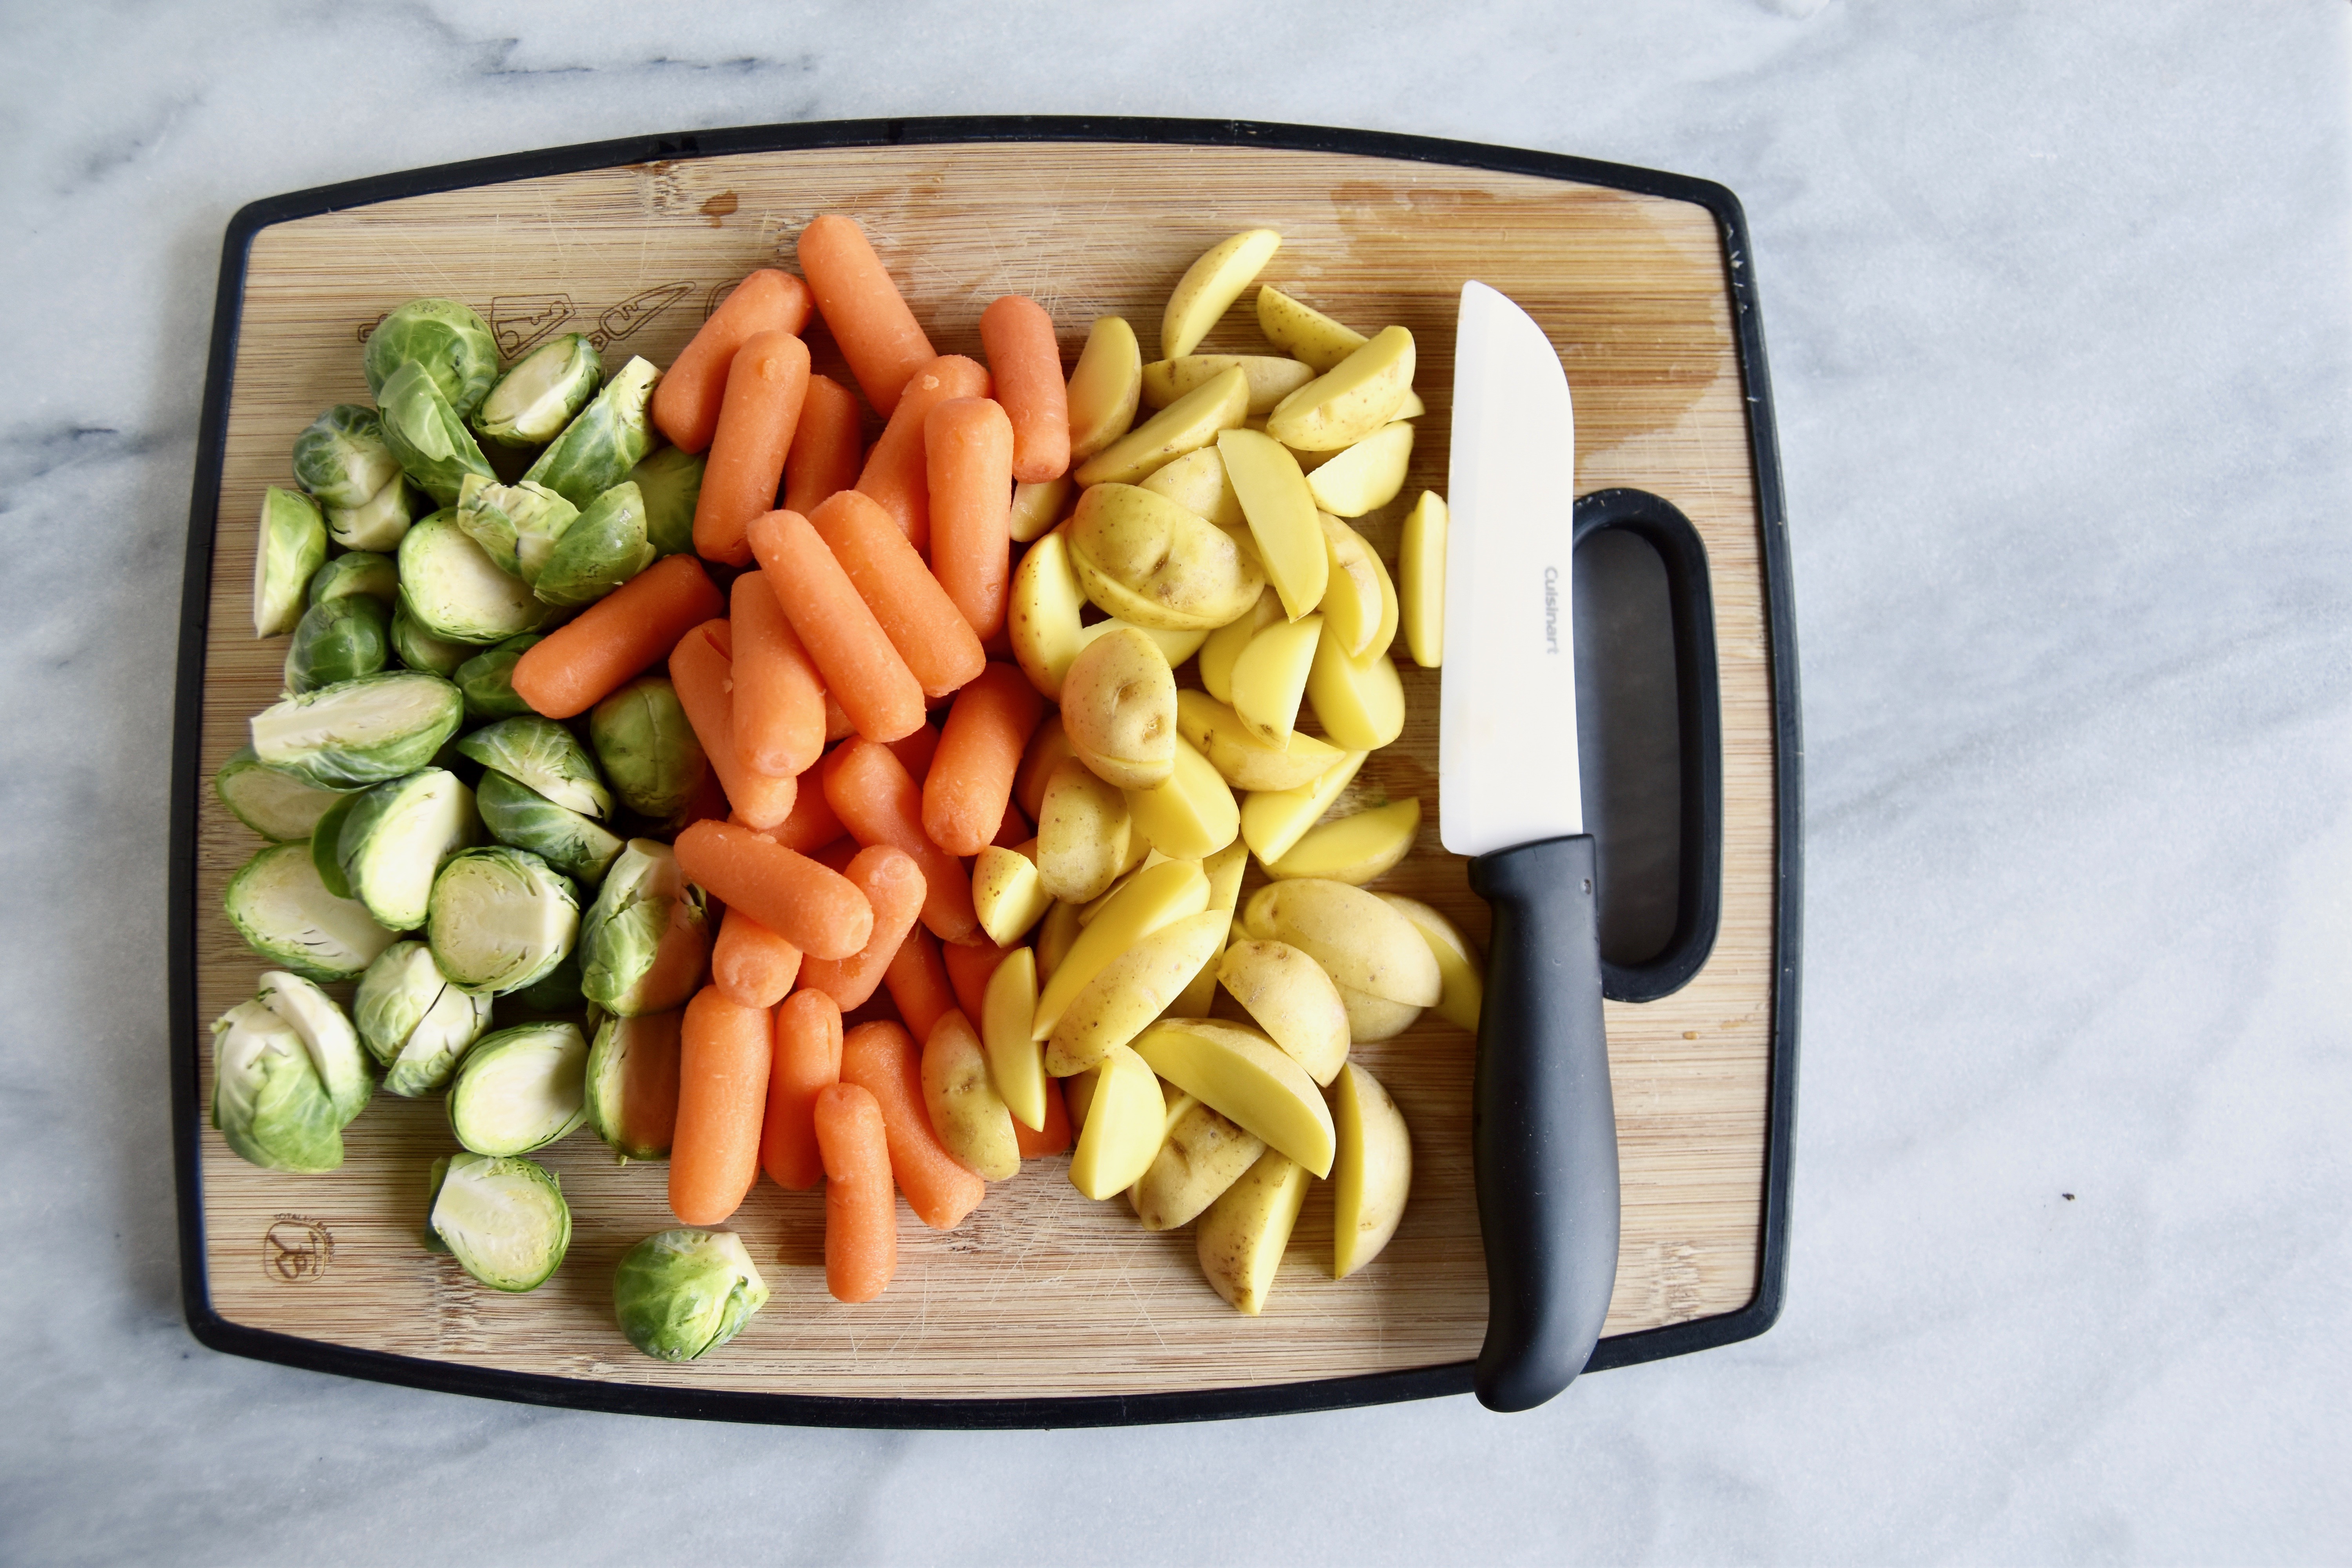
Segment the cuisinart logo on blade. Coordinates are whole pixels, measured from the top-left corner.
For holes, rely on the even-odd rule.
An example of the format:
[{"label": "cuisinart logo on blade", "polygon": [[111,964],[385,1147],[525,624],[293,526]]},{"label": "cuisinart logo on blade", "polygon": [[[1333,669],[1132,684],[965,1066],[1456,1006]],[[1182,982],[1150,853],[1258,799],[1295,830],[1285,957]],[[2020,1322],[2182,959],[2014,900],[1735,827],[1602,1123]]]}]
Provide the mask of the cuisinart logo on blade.
[{"label": "cuisinart logo on blade", "polygon": [[1544,572],[1545,636],[1548,654],[1556,655],[1559,652],[1558,639],[1559,595],[1559,568],[1548,565]]}]

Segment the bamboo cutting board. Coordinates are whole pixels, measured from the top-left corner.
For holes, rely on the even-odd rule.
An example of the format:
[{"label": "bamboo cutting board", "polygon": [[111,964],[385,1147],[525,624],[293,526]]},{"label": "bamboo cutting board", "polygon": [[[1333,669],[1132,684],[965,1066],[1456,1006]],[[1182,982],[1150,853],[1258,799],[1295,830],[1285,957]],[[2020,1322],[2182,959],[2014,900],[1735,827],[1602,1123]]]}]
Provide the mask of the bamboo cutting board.
[{"label": "bamboo cutting board", "polygon": [[[212,797],[208,778],[278,690],[285,641],[249,636],[255,521],[263,487],[289,479],[290,443],[322,407],[367,398],[359,348],[383,312],[416,295],[455,296],[484,313],[510,358],[558,330],[591,332],[611,367],[637,353],[665,365],[744,272],[792,260],[796,234],[820,210],[860,220],[940,350],[978,355],[978,312],[1001,293],[1028,293],[1053,312],[1069,363],[1096,315],[1126,315],[1151,353],[1162,301],[1193,256],[1240,227],[1276,227],[1285,245],[1261,278],[1366,331],[1400,321],[1416,334],[1423,417],[1404,497],[1445,485],[1454,300],[1467,276],[1496,285],[1538,319],[1562,353],[1577,398],[1580,491],[1625,484],[1663,493],[1695,521],[1710,551],[1721,686],[1725,811],[1721,928],[1709,963],[1685,989],[1655,1004],[1607,1006],[1625,1207],[1611,1337],[1741,1311],[1759,1297],[1775,995],[1775,727],[1759,501],[1722,231],[1695,202],[1443,163],[1257,146],[1153,146],[1111,142],[846,147],[721,155],[562,173],[328,211],[261,227],[247,254],[226,419],[202,679],[194,889],[194,1030],[252,993],[263,968],[219,912],[224,882],[261,844]],[[420,1242],[429,1163],[456,1149],[438,1103],[379,1096],[346,1133],[347,1164],[324,1177],[273,1174],[239,1161],[207,1126],[199,1134],[202,1288],[226,1324],[449,1368],[443,1387],[476,1371],[734,1394],[920,1400],[1198,1394],[1444,1366],[1475,1355],[1486,1304],[1468,1152],[1472,1039],[1429,1016],[1407,1035],[1355,1052],[1396,1097],[1415,1138],[1413,1199],[1391,1246],[1365,1272],[1332,1282],[1328,1191],[1311,1198],[1264,1317],[1236,1315],[1202,1280],[1190,1232],[1144,1233],[1122,1202],[1089,1204],[1067,1184],[1065,1159],[1034,1161],[951,1234],[929,1232],[901,1205],[898,1279],[879,1301],[843,1307],[824,1290],[821,1196],[760,1184],[735,1219],[774,1294],[740,1338],[698,1363],[671,1367],[635,1353],[611,1320],[612,1268],[632,1243],[669,1225],[663,1165],[622,1165],[585,1130],[537,1156],[560,1174],[576,1226],[568,1261],[544,1288],[520,1298],[488,1291]],[[1488,913],[1436,837],[1437,673],[1413,668],[1399,652],[1411,717],[1402,741],[1372,758],[1349,801],[1418,794],[1426,812],[1415,855],[1378,886],[1432,901],[1483,939]],[[1262,352],[1245,299],[1203,351]],[[1365,519],[1361,531],[1393,563],[1402,503]],[[195,1109],[210,1104],[210,1063],[200,1060]]]}]

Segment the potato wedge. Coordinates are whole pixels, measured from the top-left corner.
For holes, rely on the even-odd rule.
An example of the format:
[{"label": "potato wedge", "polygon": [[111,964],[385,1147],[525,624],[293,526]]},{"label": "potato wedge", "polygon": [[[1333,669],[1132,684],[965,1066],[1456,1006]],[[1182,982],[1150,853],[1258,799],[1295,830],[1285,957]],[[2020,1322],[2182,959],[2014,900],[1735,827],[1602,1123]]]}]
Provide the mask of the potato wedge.
[{"label": "potato wedge", "polygon": [[1350,1038],[1347,1012],[1335,985],[1322,967],[1303,952],[1284,942],[1253,941],[1235,943],[1226,950],[1217,968],[1217,980],[1277,1046],[1300,1064],[1318,1086],[1328,1086],[1347,1059]]},{"label": "potato wedge", "polygon": [[1054,900],[1045,887],[1037,867],[1035,838],[1013,850],[993,844],[983,847],[974,861],[971,873],[973,902],[981,925],[996,945],[1008,948],[1020,941],[1042,918]]},{"label": "potato wedge", "polygon": [[1340,1073],[1332,1096],[1338,1148],[1332,1176],[1334,1187],[1334,1249],[1332,1278],[1344,1279],[1370,1262],[1389,1243],[1403,1215],[1412,1181],[1411,1140],[1403,1117],[1384,1088],[1359,1065],[1349,1063]]},{"label": "potato wedge", "polygon": [[[1108,613],[1139,626],[1208,632],[1246,613],[1265,587],[1265,578],[1253,550],[1243,548],[1230,533],[1163,495],[1130,484],[1103,483],[1086,489],[1063,534],[1082,593]],[[1105,581],[1126,592],[1108,595],[1101,586]]]},{"label": "potato wedge", "polygon": [[1181,737],[1201,752],[1229,785],[1240,790],[1285,791],[1313,783],[1346,754],[1339,749],[1295,729],[1283,748],[1271,747],[1255,736],[1229,706],[1201,691],[1178,691],[1178,724]]},{"label": "potato wedge", "polygon": [[1375,1043],[1391,1039],[1412,1026],[1424,1010],[1413,1005],[1381,998],[1343,984],[1338,988],[1348,1015],[1351,1039],[1355,1044]]},{"label": "potato wedge", "polygon": [[1016,484],[1010,514],[1011,537],[1014,542],[1027,543],[1041,538],[1063,518],[1074,487],[1067,475],[1050,480]]},{"label": "potato wedge", "polygon": [[1217,447],[1245,517],[1266,579],[1276,587],[1287,617],[1294,621],[1314,610],[1323,596],[1329,566],[1312,494],[1295,455],[1270,436],[1235,428],[1217,436]]},{"label": "potato wedge", "polygon": [[1423,490],[1402,524],[1400,555],[1402,625],[1412,658],[1423,668],[1438,668],[1443,665],[1446,543],[1449,514],[1445,501],[1433,491]]},{"label": "potato wedge", "polygon": [[1268,417],[1267,436],[1287,447],[1307,451],[1330,451],[1351,446],[1388,423],[1411,389],[1416,351],[1411,331],[1401,326],[1389,326],[1349,354],[1348,358],[1286,398]]},{"label": "potato wedge", "polygon": [[1168,499],[1229,532],[1246,532],[1246,521],[1214,445],[1211,445],[1170,461],[1143,480],[1140,488]]},{"label": "potato wedge", "polygon": [[1175,721],[1176,693],[1172,671],[1160,647],[1131,626],[1091,641],[1079,651],[1066,671],[1061,696],[1061,719],[1076,757],[1104,781],[1122,789],[1147,789],[1165,782],[1171,775],[1178,736]]},{"label": "potato wedge", "polygon": [[992,1081],[1013,1117],[1034,1131],[1042,1131],[1046,1111],[1045,1095],[1050,1091],[1040,1047],[1031,1035],[1037,993],[1037,970],[1033,949],[1016,948],[996,965],[984,991],[981,1030]]},{"label": "potato wedge", "polygon": [[1391,416],[1392,421],[1418,419],[1427,414],[1426,405],[1417,393],[1409,388],[1403,401]]},{"label": "potato wedge", "polygon": [[1189,354],[1257,275],[1281,246],[1281,236],[1273,229],[1258,228],[1237,233],[1212,247],[1192,263],[1171,293],[1162,314],[1162,358],[1172,360]]},{"label": "potato wedge", "polygon": [[1054,899],[1071,905],[1088,901],[1108,889],[1123,868],[1132,827],[1123,795],[1118,787],[1104,781],[1078,757],[1064,758],[1049,777],[1038,819],[1037,866],[1043,888]]},{"label": "potato wedge", "polygon": [[1449,1023],[1475,1033],[1483,999],[1483,958],[1465,932],[1442,912],[1423,902],[1394,894],[1384,893],[1378,895],[1416,928],[1430,945],[1441,973],[1441,993],[1433,1009]]},{"label": "potato wedge", "polygon": [[1178,735],[1171,778],[1154,788],[1125,792],[1132,825],[1155,851],[1171,859],[1202,859],[1236,842],[1239,831],[1239,806],[1222,774],[1196,750]]},{"label": "potato wedge", "polygon": [[1035,822],[1041,814],[1045,785],[1055,765],[1074,754],[1057,711],[1049,711],[1029,741],[1015,776],[1013,796],[1029,820]]},{"label": "potato wedge", "polygon": [[1304,879],[1274,882],[1259,889],[1248,902],[1247,922],[1253,932],[1300,948],[1324,967],[1337,984],[1418,1008],[1434,1005],[1443,990],[1437,962],[1414,925],[1377,896],[1342,882]]},{"label": "potato wedge", "polygon": [[1307,689],[1319,647],[1324,617],[1318,613],[1295,621],[1278,622],[1255,635],[1235,661],[1230,679],[1234,714],[1249,734],[1268,749],[1286,749],[1296,726],[1298,705]]},{"label": "potato wedge", "polygon": [[1288,395],[1314,378],[1316,372],[1301,362],[1288,357],[1188,354],[1184,357],[1150,362],[1142,370],[1142,400],[1147,406],[1161,408],[1227,369],[1243,370],[1248,387],[1247,415],[1255,418],[1266,416]]},{"label": "potato wedge", "polygon": [[1390,503],[1402,489],[1413,444],[1414,426],[1406,421],[1393,420],[1334,455],[1308,476],[1308,487],[1319,509],[1343,518],[1355,518]]},{"label": "potato wedge", "polygon": [[1335,1145],[1329,1111],[1320,1091],[1304,1068],[1255,1027],[1213,1020],[1170,1019],[1154,1026],[1135,1041],[1133,1048],[1158,1074],[1293,1158],[1318,1177],[1328,1173]]},{"label": "potato wedge", "polygon": [[920,1069],[925,1106],[933,1128],[950,1157],[986,1181],[1003,1181],[1019,1172],[1020,1159],[1011,1112],[992,1081],[987,1055],[978,1034],[961,1010],[950,1010],[934,1026],[923,1048]]},{"label": "potato wedge", "polygon": [[1069,953],[1081,931],[1077,915],[1078,906],[1056,900],[1038,927],[1035,948],[1038,984],[1042,990]]},{"label": "potato wedge", "polygon": [[1128,1044],[1144,1030],[1217,955],[1230,924],[1230,910],[1204,910],[1158,929],[1107,963],[1064,1009],[1045,1047],[1045,1071],[1062,1078],[1098,1064],[1114,1047]]},{"label": "potato wedge", "polygon": [[1087,1197],[1098,1200],[1110,1197],[1135,1184],[1156,1155],[1166,1124],[1165,1100],[1157,1077],[1134,1051],[1123,1045],[1111,1050],[1095,1072],[1084,1120],[1070,1163],[1070,1182]]},{"label": "potato wedge", "polygon": [[1207,1280],[1221,1297],[1246,1315],[1259,1315],[1265,1305],[1307,1191],[1307,1171],[1271,1148],[1202,1215],[1196,1228],[1196,1253]]},{"label": "potato wedge", "polygon": [[1327,646],[1319,644],[1307,679],[1306,695],[1325,734],[1333,743],[1353,750],[1373,751],[1390,744],[1402,733],[1405,716],[1405,702],[1400,676],[1386,652],[1358,661],[1340,651],[1335,639]]},{"label": "potato wedge", "polygon": [[1142,362],[1134,330],[1121,317],[1097,318],[1066,385],[1072,464],[1077,465],[1129,433],[1139,403]]},{"label": "potato wedge", "polygon": [[1342,752],[1337,761],[1309,783],[1286,790],[1249,792],[1241,803],[1241,830],[1244,840],[1263,863],[1270,864],[1281,858],[1311,828],[1352,780],[1370,752],[1359,751]]},{"label": "potato wedge", "polygon": [[1049,1040],[1061,1015],[1106,964],[1157,930],[1207,908],[1210,883],[1197,862],[1168,861],[1141,870],[1096,920],[1078,932],[1049,975],[1041,981],[1041,994],[1031,1032],[1034,1040]]},{"label": "potato wedge", "polygon": [[[1248,865],[1249,852],[1246,844],[1237,840],[1202,861],[1202,869],[1210,883],[1209,910],[1223,910],[1232,916],[1236,910],[1240,888]],[[1207,965],[1166,1010],[1171,1017],[1209,1017],[1218,991],[1214,965]],[[1233,929],[1230,921],[1225,942],[1233,940]]]},{"label": "potato wedge", "polygon": [[1136,485],[1167,462],[1214,442],[1221,431],[1239,426],[1246,416],[1247,380],[1239,370],[1231,370],[1213,377],[1077,466],[1073,477],[1081,487],[1108,482]]},{"label": "potato wedge", "polygon": [[1349,657],[1362,659],[1371,656],[1384,618],[1381,584],[1386,572],[1367,542],[1342,520],[1328,513],[1318,514],[1329,562],[1328,583],[1320,609],[1326,619],[1327,633]]},{"label": "potato wedge", "polygon": [[1066,669],[1080,649],[1084,595],[1062,533],[1050,531],[1029,547],[1013,575],[1007,604],[1007,634],[1017,661],[1032,683],[1049,699],[1057,700]]},{"label": "potato wedge", "polygon": [[1210,634],[1199,651],[1198,669],[1202,687],[1221,704],[1231,704],[1231,668],[1255,633],[1286,618],[1278,594],[1270,585],[1263,589],[1256,603],[1243,615]]},{"label": "potato wedge", "polygon": [[1396,867],[1412,848],[1421,826],[1422,813],[1418,797],[1410,797],[1327,822],[1309,829],[1292,848],[1265,868],[1272,879],[1319,878],[1361,886]]},{"label": "potato wedge", "polygon": [[1333,369],[1367,341],[1363,335],[1268,285],[1260,288],[1256,300],[1256,314],[1261,332],[1268,341],[1319,374]]},{"label": "potato wedge", "polygon": [[1265,1151],[1264,1142],[1189,1095],[1180,1096],[1169,1108],[1163,1140],[1150,1166],[1129,1190],[1129,1200],[1145,1229],[1156,1231],[1179,1227],[1195,1218],[1247,1171]]}]

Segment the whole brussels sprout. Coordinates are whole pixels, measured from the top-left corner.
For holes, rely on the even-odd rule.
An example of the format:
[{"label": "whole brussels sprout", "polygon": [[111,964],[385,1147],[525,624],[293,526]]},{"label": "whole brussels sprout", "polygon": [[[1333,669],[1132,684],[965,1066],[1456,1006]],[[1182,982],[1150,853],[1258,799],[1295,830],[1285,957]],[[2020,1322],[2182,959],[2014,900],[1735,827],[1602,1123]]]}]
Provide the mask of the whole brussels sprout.
[{"label": "whole brussels sprout", "polygon": [[374,409],[354,405],[339,405],[325,411],[297,438],[293,449],[293,470],[298,482],[326,508],[349,510],[363,506],[400,472],[399,462],[385,441],[381,420]]},{"label": "whole brussels sprout", "polygon": [[415,363],[395,371],[380,395],[383,428],[387,441],[405,474],[444,507],[455,505],[467,474],[496,477],[463,420],[429,374]]},{"label": "whole brussels sprout", "polygon": [[542,602],[561,607],[577,607],[593,603],[619,587],[652,563],[656,553],[647,542],[643,495],[635,484],[625,480],[601,494],[562,536],[533,580],[533,592]]},{"label": "whole brussels sprout", "polygon": [[565,808],[600,820],[611,815],[613,800],[587,752],[565,726],[555,721],[532,714],[498,721],[467,734],[457,742],[460,754],[507,775]]},{"label": "whole brussels sprout", "polygon": [[552,490],[527,479],[508,487],[473,474],[462,482],[456,514],[457,525],[501,571],[532,584],[559,541],[581,516],[579,509]]},{"label": "whole brussels sprout", "polygon": [[497,841],[540,855],[558,870],[587,885],[596,885],[623,848],[623,841],[585,816],[559,805],[494,768],[485,770],[477,795],[483,825]]},{"label": "whole brussels sprout", "polygon": [[632,810],[650,818],[666,819],[685,808],[699,790],[709,769],[707,757],[669,679],[657,674],[635,678],[599,702],[591,713],[591,742],[614,793]]},{"label": "whole brussels sprout", "polygon": [[404,776],[427,764],[457,731],[463,715],[463,699],[449,681],[422,671],[404,670],[368,676],[287,699],[254,716],[249,724],[252,745],[261,763],[294,773],[323,789],[354,789]]},{"label": "whole brussels sprout", "polygon": [[646,406],[660,372],[640,356],[630,359],[531,466],[523,478],[551,489],[580,508],[589,506],[596,497],[623,480],[650,448],[654,437]]},{"label": "whole brussels sprout", "polygon": [[353,1016],[362,1042],[384,1068],[383,1089],[411,1099],[445,1088],[465,1055],[489,1025],[493,998],[467,991],[450,983],[435,963],[427,943],[401,940],[385,948],[362,975],[354,998]]},{"label": "whole brussels sprout", "polygon": [[485,1036],[467,1056],[452,1083],[446,1107],[450,1127],[461,1144],[476,1153],[500,1156],[520,1155],[559,1141],[580,1126],[584,1119],[584,1077],[588,1043],[572,1023],[551,1021],[521,1025]]},{"label": "whole brussels sprout", "polygon": [[391,612],[382,601],[364,595],[346,594],[311,605],[298,624],[283,666],[284,689],[288,693],[300,693],[383,671],[391,657]]},{"label": "whole brussels sprout", "polygon": [[587,1000],[615,1017],[631,1017],[682,1006],[699,984],[707,963],[709,941],[709,917],[702,891],[685,879],[669,847],[650,839],[633,839],[613,863],[581,929],[582,990]]},{"label": "whole brussels sprout", "polygon": [[579,900],[573,884],[534,854],[499,845],[461,851],[442,867],[431,888],[426,923],[427,939],[441,972],[468,990],[503,994],[525,988],[551,972],[572,950],[580,931]]},{"label": "whole brussels sprout", "polygon": [[602,375],[602,362],[593,342],[582,334],[563,334],[534,350],[505,373],[472,416],[473,427],[486,439],[509,447],[541,446],[554,439],[597,392]]},{"label": "whole brussels sprout", "polygon": [[435,506],[430,497],[404,473],[397,473],[374,495],[356,508],[328,508],[324,516],[328,532],[336,542],[350,550],[382,552],[395,548],[415,520],[429,513]]},{"label": "whole brussels sprout", "polygon": [[432,378],[442,396],[462,419],[473,415],[497,378],[499,357],[495,338],[481,316],[461,302],[446,299],[421,299],[407,302],[390,313],[372,332],[363,350],[362,368],[371,391],[382,407],[386,386],[404,365],[417,364]]},{"label": "whole brussels sprout", "polygon": [[645,458],[630,471],[629,479],[637,485],[644,499],[647,538],[659,557],[692,552],[692,526],[705,468],[705,458],[667,445]]},{"label": "whole brussels sprout", "polygon": [[487,1286],[508,1293],[534,1289],[555,1271],[566,1253],[572,1230],[570,1212],[561,1192],[559,1177],[529,1159],[466,1153],[438,1159],[433,1168],[427,1229],[471,1277]]},{"label": "whole brussels sprout", "polygon": [[465,698],[468,718],[486,721],[529,715],[535,710],[512,689],[512,671],[522,654],[541,640],[539,635],[526,632],[468,658],[451,677]]},{"label": "whole brussels sprout", "polygon": [[656,1234],[636,1245],[622,1260],[614,1278],[616,1323],[633,1345],[647,1355],[672,1362],[692,1361],[732,1339],[766,1301],[770,1293],[740,1237],[733,1232],[679,1228]]},{"label": "whole brussels sprout", "polygon": [[313,574],[308,592],[309,605],[314,607],[331,599],[350,595],[363,595],[382,601],[388,610],[397,604],[397,568],[391,557],[376,552],[355,550],[332,557]]},{"label": "whole brussels sprout", "polygon": [[342,1164],[341,1122],[305,1045],[291,1025],[257,999],[232,1008],[213,1025],[215,1086],[210,1119],[234,1152],[262,1168],[305,1173],[331,1171]]},{"label": "whole brussels sprout", "polygon": [[304,610],[307,587],[325,560],[328,534],[317,502],[300,491],[274,486],[267,487],[259,521],[253,596],[255,632],[257,638],[280,635],[293,630]]}]

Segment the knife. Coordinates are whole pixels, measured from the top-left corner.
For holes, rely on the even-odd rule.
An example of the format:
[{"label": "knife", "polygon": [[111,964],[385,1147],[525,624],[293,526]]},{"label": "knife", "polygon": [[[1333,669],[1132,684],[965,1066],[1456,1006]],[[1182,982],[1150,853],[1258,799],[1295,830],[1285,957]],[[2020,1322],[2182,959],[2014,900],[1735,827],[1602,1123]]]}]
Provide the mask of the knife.
[{"label": "knife", "polygon": [[1593,839],[1581,829],[1571,602],[1574,426],[1571,397],[1561,362],[1540,327],[1497,289],[1473,280],[1462,289],[1456,342],[1440,733],[1441,840],[1449,852],[1473,857],[1468,879],[1494,911],[1475,1070],[1472,1137],[1477,1204],[1489,1285],[1488,1325],[1474,1378],[1480,1402],[1497,1411],[1527,1410],[1554,1396],[1583,1369],[1596,1344],[1613,1286],[1619,1238],[1619,1172],[1601,998]]}]

